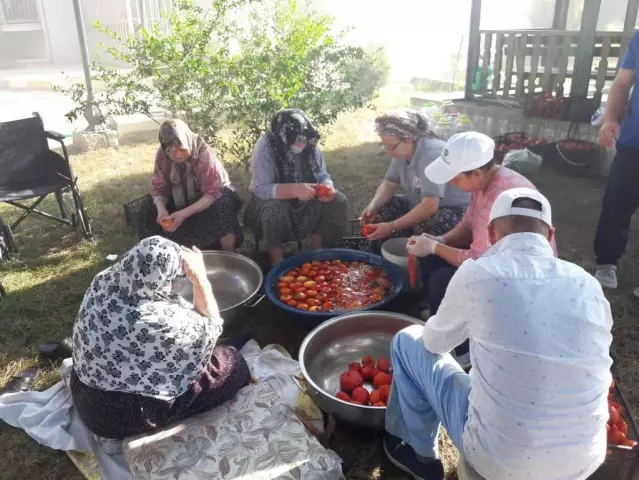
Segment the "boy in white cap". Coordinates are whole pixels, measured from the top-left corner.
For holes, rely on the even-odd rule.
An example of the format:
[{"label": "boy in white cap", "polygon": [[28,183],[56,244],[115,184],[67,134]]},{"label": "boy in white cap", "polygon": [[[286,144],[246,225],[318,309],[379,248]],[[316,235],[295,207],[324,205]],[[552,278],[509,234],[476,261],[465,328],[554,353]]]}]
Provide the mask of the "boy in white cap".
[{"label": "boy in white cap", "polygon": [[[386,415],[385,452],[395,465],[419,479],[444,479],[442,464],[437,458],[437,433],[441,422],[469,465],[486,480],[526,479],[531,480],[582,480],[588,478],[604,460],[606,452],[607,395],[611,380],[609,351],[612,321],[610,307],[598,282],[580,267],[556,258],[551,245],[553,232],[550,204],[545,197],[534,189],[516,188],[501,193],[494,203],[487,219],[491,247],[480,259],[465,261],[452,279],[438,312],[425,325],[406,328],[394,337],[391,348],[394,379]],[[473,368],[471,375],[465,373],[448,352],[468,338]]]},{"label": "boy in white cap", "polygon": [[[493,157],[495,144],[491,138],[478,132],[464,132],[451,137],[446,144],[440,157],[425,169],[426,176],[435,183],[440,184],[449,183],[466,192],[471,192],[471,202],[461,222],[450,231],[440,237],[425,235],[410,237],[408,248],[409,252],[419,257],[426,257],[420,262],[421,272],[424,287],[423,296],[430,309],[430,315],[436,314],[449,282],[459,266],[466,260],[479,258],[489,247],[488,224],[489,213],[493,203],[500,193],[511,188],[523,187],[535,189],[534,185],[526,178],[514,171],[496,164]],[[455,353],[462,365],[468,364],[468,344],[456,348]]]}]

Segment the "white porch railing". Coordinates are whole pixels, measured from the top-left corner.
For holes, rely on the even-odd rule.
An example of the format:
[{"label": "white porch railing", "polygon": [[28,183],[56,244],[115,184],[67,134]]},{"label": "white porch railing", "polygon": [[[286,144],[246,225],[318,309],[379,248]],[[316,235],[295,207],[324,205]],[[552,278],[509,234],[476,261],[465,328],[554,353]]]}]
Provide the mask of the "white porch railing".
[{"label": "white porch railing", "polygon": [[[515,31],[495,30],[481,30],[480,34],[481,42],[479,63],[477,67],[478,74],[472,92],[477,96],[498,98],[521,101],[528,94],[540,92],[550,92],[569,95],[577,46],[578,32],[554,30],[519,30]],[[593,63],[590,74],[590,83],[589,96],[598,97],[605,93],[605,88],[614,78],[632,33],[616,32],[597,32],[593,54]]]}]

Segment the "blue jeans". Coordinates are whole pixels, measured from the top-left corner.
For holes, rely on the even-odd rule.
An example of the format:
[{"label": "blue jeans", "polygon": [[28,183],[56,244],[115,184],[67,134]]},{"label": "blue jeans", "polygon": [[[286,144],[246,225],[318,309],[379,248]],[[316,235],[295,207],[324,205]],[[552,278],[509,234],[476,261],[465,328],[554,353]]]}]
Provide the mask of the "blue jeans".
[{"label": "blue jeans", "polygon": [[463,452],[462,437],[467,418],[471,387],[469,375],[464,372],[450,354],[439,355],[433,354],[426,350],[422,338],[423,326],[415,325],[400,331],[393,339],[391,347],[391,356],[393,368],[393,383],[386,414],[386,431],[402,439],[412,447],[418,455],[428,457],[437,457],[438,434],[440,423],[444,425],[451,439],[458,449]]}]

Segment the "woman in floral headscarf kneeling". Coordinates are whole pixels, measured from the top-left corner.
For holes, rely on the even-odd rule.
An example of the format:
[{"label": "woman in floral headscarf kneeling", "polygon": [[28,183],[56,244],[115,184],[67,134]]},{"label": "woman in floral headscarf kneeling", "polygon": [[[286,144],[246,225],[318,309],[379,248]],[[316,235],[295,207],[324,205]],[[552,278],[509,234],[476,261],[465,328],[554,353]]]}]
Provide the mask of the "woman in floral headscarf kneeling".
[{"label": "woman in floral headscarf kneeling", "polygon": [[[89,430],[100,437],[119,440],[146,432],[205,411],[232,399],[250,380],[248,365],[240,353],[233,347],[216,346],[223,324],[211,286],[207,278],[201,251],[182,248],[169,240],[157,236],[143,240],[122,257],[120,261],[97,275],[86,293],[74,325],[73,336],[73,371],[71,377],[72,398],[79,414]],[[173,293],[176,282],[185,275],[193,284],[193,306]]]},{"label": "woman in floral headscarf kneeling", "polygon": [[315,249],[332,246],[346,234],[348,227],[348,208],[345,196],[335,189],[317,142],[321,137],[303,111],[295,109],[287,109],[277,113],[272,120],[270,131],[261,136],[254,149],[251,160],[251,174],[250,197],[245,216],[244,223],[254,231],[268,250],[273,264],[279,263],[283,259],[282,244],[289,241],[298,241],[311,236],[311,247]]}]

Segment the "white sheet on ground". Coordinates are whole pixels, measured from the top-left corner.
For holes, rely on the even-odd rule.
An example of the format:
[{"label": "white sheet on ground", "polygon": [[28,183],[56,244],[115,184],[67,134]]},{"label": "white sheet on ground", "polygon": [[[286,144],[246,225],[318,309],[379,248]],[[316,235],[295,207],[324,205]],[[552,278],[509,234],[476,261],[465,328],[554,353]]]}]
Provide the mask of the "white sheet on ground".
[{"label": "white sheet on ground", "polygon": [[[106,480],[126,480],[132,478],[131,472],[122,454],[116,455],[109,455],[105,453],[80,419],[73,405],[68,384],[71,366],[71,358],[63,361],[62,372],[63,380],[44,392],[25,392],[0,396],[0,419],[17,428],[23,429],[26,433],[39,443],[57,450],[68,451],[72,450],[93,453],[99,465],[102,478]],[[291,376],[299,374],[299,364],[293,360],[279,346],[268,346],[262,350],[255,341],[251,341],[240,351],[246,359],[253,377],[259,382],[269,383],[278,394],[281,401],[294,408],[298,401],[299,391]],[[321,430],[321,423],[312,422]]]}]

